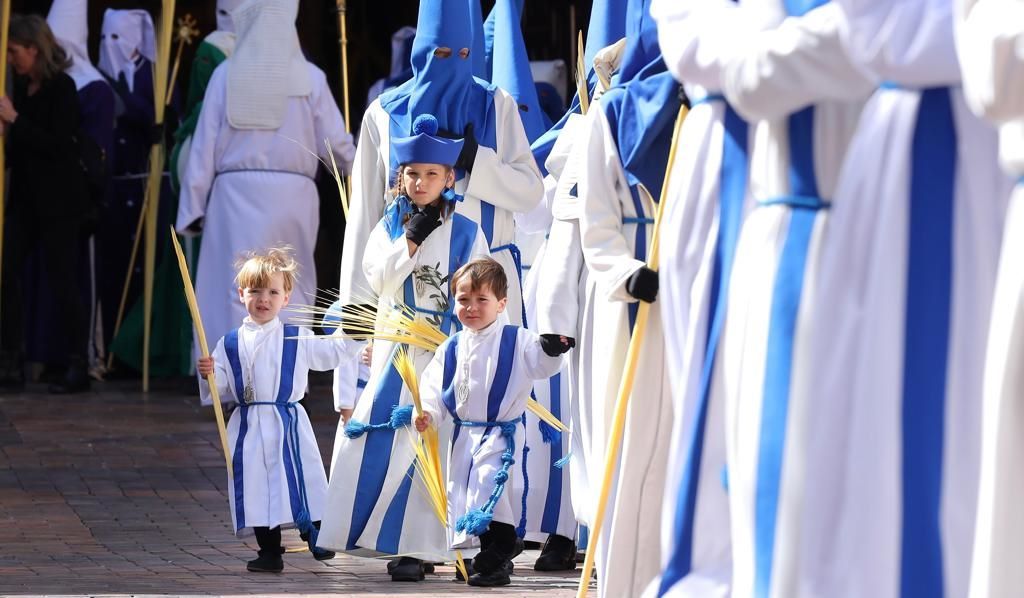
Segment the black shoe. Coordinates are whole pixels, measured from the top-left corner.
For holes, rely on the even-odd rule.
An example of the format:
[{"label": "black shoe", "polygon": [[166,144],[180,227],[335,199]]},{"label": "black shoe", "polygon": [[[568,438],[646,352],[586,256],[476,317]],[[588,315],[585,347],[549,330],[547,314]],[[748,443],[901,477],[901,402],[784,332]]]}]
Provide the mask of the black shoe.
[{"label": "black shoe", "polygon": [[255,559],[247,562],[247,570],[251,572],[270,572],[277,573],[283,571],[283,560],[279,554],[261,554]]},{"label": "black shoe", "polygon": [[401,557],[397,562],[393,561],[389,563],[388,570],[393,581],[410,581],[415,582],[425,580],[423,563],[421,560],[409,557]]},{"label": "black shoe", "polygon": [[571,540],[563,536],[552,534],[548,538],[540,555],[534,564],[534,570],[546,572],[557,571],[571,571],[576,569],[576,544]]},{"label": "black shoe", "polygon": [[311,552],[315,560],[320,561],[324,561],[329,560],[335,558],[336,554],[335,552],[324,549],[317,547],[312,547]]},{"label": "black shoe", "polygon": [[90,378],[86,367],[84,361],[75,359],[68,368],[63,378],[59,381],[49,385],[48,390],[50,394],[70,394],[84,392],[88,391],[90,387]]},{"label": "black shoe", "polygon": [[470,576],[467,585],[479,587],[495,587],[509,585],[511,581],[506,567],[502,567],[497,571],[489,573],[476,573]]}]

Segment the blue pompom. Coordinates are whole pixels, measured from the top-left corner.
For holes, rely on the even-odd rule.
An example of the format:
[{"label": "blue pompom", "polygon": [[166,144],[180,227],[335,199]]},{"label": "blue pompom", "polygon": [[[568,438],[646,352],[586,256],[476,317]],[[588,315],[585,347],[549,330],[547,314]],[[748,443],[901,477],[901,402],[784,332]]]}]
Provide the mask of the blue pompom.
[{"label": "blue pompom", "polygon": [[406,405],[404,406],[397,406],[393,408],[390,419],[390,425],[392,429],[399,429],[399,428],[408,426],[412,423],[413,405]]},{"label": "blue pompom", "polygon": [[432,136],[436,135],[438,130],[438,123],[436,118],[430,114],[424,114],[419,116],[414,120],[412,129],[413,135],[424,134]]},{"label": "blue pompom", "polygon": [[493,518],[492,514],[478,508],[471,510],[457,520],[455,528],[457,532],[465,532],[471,535],[480,536],[487,531]]},{"label": "blue pompom", "polygon": [[354,419],[350,419],[346,424],[344,432],[347,438],[354,439],[361,437],[370,427],[369,425]]}]

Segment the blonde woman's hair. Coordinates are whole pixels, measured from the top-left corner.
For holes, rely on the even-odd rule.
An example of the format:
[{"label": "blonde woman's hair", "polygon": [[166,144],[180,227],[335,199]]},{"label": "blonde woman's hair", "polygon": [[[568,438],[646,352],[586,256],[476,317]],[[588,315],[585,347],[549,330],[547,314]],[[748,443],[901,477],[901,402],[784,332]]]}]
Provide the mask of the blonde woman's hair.
[{"label": "blonde woman's hair", "polygon": [[8,42],[17,44],[24,47],[33,47],[37,49],[37,56],[35,68],[43,81],[47,81],[71,66],[71,61],[64,49],[60,46],[46,21],[38,15],[27,15],[11,14]]},{"label": "blonde woman's hair", "polygon": [[293,248],[287,245],[268,248],[263,251],[251,251],[236,262],[237,273],[235,280],[240,288],[266,288],[270,285],[273,275],[278,273],[282,274],[285,293],[290,293],[294,287],[295,281],[298,275],[298,263],[293,256]]}]

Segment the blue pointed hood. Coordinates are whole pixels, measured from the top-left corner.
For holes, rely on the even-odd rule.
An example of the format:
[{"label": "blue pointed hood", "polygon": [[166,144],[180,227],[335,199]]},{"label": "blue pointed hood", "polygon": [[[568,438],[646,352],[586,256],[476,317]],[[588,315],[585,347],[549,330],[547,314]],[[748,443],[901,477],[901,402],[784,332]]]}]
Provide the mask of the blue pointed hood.
[{"label": "blue pointed hood", "polygon": [[680,106],[679,85],[668,72],[658,47],[656,26],[649,13],[650,0],[630,0],[627,24],[627,43],[620,72],[620,85],[606,93],[600,100],[615,139],[624,171],[631,187],[642,182],[657,202],[666,168],[673,125]]},{"label": "blue pointed hood", "polygon": [[[493,102],[494,89],[473,78],[473,67],[470,59],[459,58],[459,49],[472,48],[473,40],[468,0],[421,0],[416,35],[412,46],[411,59],[413,76],[410,80],[382,95],[381,105],[391,118],[391,140],[411,136],[414,118],[423,114],[434,114],[440,128],[460,136],[464,133],[468,124],[473,123],[475,135],[479,144],[493,149],[496,145],[496,129]],[[448,48],[452,51],[449,57],[435,56],[437,48]],[[392,170],[398,166],[392,153]]]},{"label": "blue pointed hood", "polygon": [[520,15],[516,0],[497,0],[494,10],[493,67],[491,82],[498,87],[508,92],[517,102],[521,119],[529,141],[533,141],[543,134],[546,128],[530,66],[522,33]]},{"label": "blue pointed hood", "polygon": [[[493,52],[494,40],[495,22],[497,11],[497,4],[495,4],[483,24],[484,35],[485,71],[488,75],[488,81],[493,72]],[[515,0],[516,8],[521,20],[525,0]]]},{"label": "blue pointed hood", "polygon": [[[585,43],[585,68],[587,68],[588,93],[591,98],[596,87],[596,76],[593,70],[593,59],[598,51],[622,39],[626,34],[627,0],[594,0]],[[571,114],[579,114],[581,111],[578,94],[575,94],[568,110],[559,121],[531,145],[534,155],[543,175],[548,175],[544,165],[561,131]]]},{"label": "blue pointed hood", "polygon": [[473,75],[485,81],[490,81],[490,74],[486,59],[484,23],[482,8],[479,0],[463,0],[468,2],[468,7],[471,23],[472,42],[471,49],[471,58],[473,67],[472,71]]},{"label": "blue pointed hood", "polygon": [[585,44],[585,68],[592,69],[593,61],[598,51],[616,42],[625,37],[625,29],[627,9],[627,0],[598,0],[593,3]]}]

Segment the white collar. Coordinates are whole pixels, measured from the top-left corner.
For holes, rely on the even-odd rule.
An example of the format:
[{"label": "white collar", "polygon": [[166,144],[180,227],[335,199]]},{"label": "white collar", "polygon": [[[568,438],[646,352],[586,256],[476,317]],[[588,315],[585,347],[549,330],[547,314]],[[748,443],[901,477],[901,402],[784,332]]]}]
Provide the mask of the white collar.
[{"label": "white collar", "polygon": [[255,322],[250,316],[246,316],[243,320],[243,326],[246,330],[268,332],[275,329],[281,323],[278,317],[273,318],[272,320],[262,325]]},{"label": "white collar", "polygon": [[502,327],[498,325],[498,321],[500,318],[499,314],[499,318],[484,328],[479,330],[473,330],[468,328],[464,328],[464,331],[470,335],[478,337],[484,337],[492,335],[497,330]]}]

